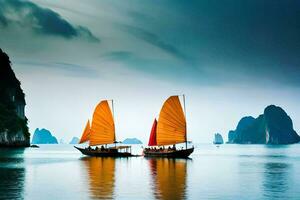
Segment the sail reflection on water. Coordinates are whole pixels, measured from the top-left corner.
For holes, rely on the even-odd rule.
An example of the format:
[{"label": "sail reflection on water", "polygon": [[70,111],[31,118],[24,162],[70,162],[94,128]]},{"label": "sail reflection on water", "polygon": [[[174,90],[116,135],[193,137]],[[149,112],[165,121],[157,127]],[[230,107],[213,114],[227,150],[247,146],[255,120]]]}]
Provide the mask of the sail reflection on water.
[{"label": "sail reflection on water", "polygon": [[163,199],[161,200],[170,199],[186,199],[186,180],[187,160],[169,159],[163,158],[161,159],[148,159],[149,163],[153,182],[153,191],[156,199]]},{"label": "sail reflection on water", "polygon": [[106,157],[86,157],[82,159],[84,163],[87,170],[89,186],[90,197],[94,199],[113,199],[114,194],[115,180],[115,160],[114,158]]}]

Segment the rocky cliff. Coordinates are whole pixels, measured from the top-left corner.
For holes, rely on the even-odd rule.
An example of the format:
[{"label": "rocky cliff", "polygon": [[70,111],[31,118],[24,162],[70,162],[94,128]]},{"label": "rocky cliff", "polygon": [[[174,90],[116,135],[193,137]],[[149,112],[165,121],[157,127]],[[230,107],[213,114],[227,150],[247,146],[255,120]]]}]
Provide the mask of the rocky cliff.
[{"label": "rocky cliff", "polygon": [[127,138],[121,143],[126,144],[142,144],[142,143],[139,139],[135,138]]},{"label": "rocky cliff", "polygon": [[223,144],[224,143],[222,135],[218,133],[217,132],[214,136],[213,144]]},{"label": "rocky cliff", "polygon": [[293,128],[293,124],[291,119],[283,109],[279,107],[272,105],[267,107],[264,111],[265,130],[266,134],[266,143],[275,144],[287,144],[296,143],[300,141],[300,137],[299,136]]},{"label": "rocky cliff", "polygon": [[227,143],[230,144],[234,143],[235,135],[235,131],[234,130],[230,130],[228,133],[228,139]]},{"label": "rocky cliff", "polygon": [[78,144],[80,140],[78,137],[73,137],[69,143],[70,144]]},{"label": "rocky cliff", "polygon": [[57,137],[52,136],[51,132],[49,130],[45,129],[39,129],[37,128],[34,133],[32,140],[32,144],[58,144],[58,142],[56,138]]},{"label": "rocky cliff", "polygon": [[242,118],[238,124],[237,128],[233,131],[229,131],[228,136],[228,143],[249,144],[291,144],[300,142],[300,137],[293,128],[293,124],[291,119],[283,109],[279,107],[274,105],[269,105],[271,106],[266,107],[263,114],[258,116],[256,119],[252,117],[246,117]]},{"label": "rocky cliff", "polygon": [[11,67],[11,63],[7,54],[0,49],[0,146],[11,147],[25,147],[30,145],[30,136],[27,125],[27,119],[24,112],[25,108],[25,96],[21,88],[20,81],[16,77]]}]

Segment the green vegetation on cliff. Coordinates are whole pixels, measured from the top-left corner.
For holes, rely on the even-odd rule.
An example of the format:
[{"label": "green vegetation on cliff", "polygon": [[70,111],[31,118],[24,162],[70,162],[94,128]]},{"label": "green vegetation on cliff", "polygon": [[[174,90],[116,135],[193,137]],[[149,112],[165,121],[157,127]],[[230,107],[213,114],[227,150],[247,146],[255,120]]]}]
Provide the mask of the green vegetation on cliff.
[{"label": "green vegetation on cliff", "polygon": [[25,102],[25,96],[21,88],[20,82],[16,77],[11,67],[11,64],[8,56],[0,48],[0,146],[29,146],[29,142],[30,136],[27,125],[27,119],[24,114]]}]

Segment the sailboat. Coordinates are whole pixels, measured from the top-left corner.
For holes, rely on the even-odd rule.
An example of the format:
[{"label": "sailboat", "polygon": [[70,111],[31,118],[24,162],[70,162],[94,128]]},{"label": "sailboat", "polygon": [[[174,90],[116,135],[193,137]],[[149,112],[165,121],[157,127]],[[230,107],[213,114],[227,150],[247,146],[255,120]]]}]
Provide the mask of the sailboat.
[{"label": "sailboat", "polygon": [[[160,112],[158,121],[155,119],[152,127],[148,144],[149,147],[143,150],[143,155],[146,157],[163,157],[182,158],[186,158],[194,151],[194,147],[190,148],[187,147],[187,131],[185,111],[183,111],[178,95],[174,96],[170,96],[164,103]],[[175,145],[180,143],[185,143],[185,148],[177,149]],[[185,105],[185,97],[183,94],[183,102]],[[165,144],[169,146],[168,148],[165,148]]]},{"label": "sailboat", "polygon": [[[97,105],[93,114],[92,124],[88,121],[82,135],[79,143],[89,142],[89,148],[82,148],[74,146],[75,148],[79,150],[82,154],[90,156],[107,157],[127,157],[132,156],[131,151],[131,146],[116,146],[117,143],[115,133],[115,128],[114,117],[109,105],[108,100],[103,100]],[[108,144],[114,144],[113,146],[107,147]],[[111,99],[112,105],[113,109],[113,101]],[[98,145],[102,145],[99,149]],[[93,149],[92,146],[97,146]]]}]

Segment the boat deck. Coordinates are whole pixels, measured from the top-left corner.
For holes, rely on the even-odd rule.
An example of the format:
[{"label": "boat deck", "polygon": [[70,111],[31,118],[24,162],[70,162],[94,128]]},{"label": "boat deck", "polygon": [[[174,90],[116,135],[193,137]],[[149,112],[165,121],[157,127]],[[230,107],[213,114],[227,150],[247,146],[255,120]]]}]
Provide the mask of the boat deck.
[{"label": "boat deck", "polygon": [[81,148],[74,146],[77,149],[83,154],[88,156],[101,157],[131,157],[136,156],[138,155],[134,155],[130,152],[126,151],[118,151],[121,149],[126,149],[130,148],[130,146],[122,147],[113,147],[109,148],[101,149]]},{"label": "boat deck", "polygon": [[174,150],[170,150],[166,149],[162,150],[144,150],[143,153],[145,157],[161,157],[178,158],[186,158],[194,151],[194,147],[188,149]]}]

